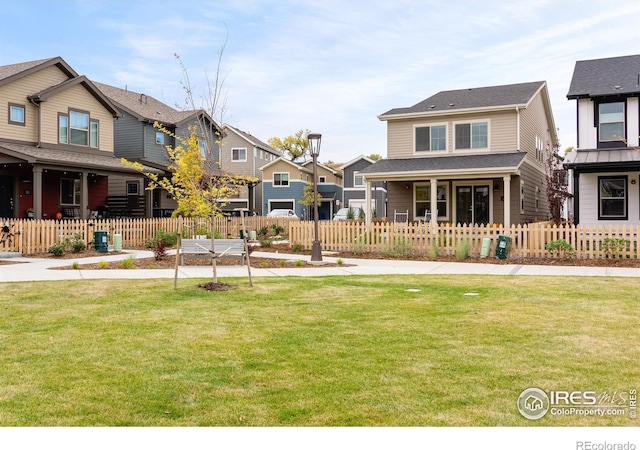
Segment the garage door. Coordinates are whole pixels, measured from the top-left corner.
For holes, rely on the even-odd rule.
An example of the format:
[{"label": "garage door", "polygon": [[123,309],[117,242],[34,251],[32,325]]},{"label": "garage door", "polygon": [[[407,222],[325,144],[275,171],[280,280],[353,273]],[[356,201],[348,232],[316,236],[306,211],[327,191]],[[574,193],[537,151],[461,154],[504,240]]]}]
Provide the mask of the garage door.
[{"label": "garage door", "polygon": [[294,202],[292,201],[271,201],[269,205],[269,211],[271,211],[275,209],[294,209]]}]

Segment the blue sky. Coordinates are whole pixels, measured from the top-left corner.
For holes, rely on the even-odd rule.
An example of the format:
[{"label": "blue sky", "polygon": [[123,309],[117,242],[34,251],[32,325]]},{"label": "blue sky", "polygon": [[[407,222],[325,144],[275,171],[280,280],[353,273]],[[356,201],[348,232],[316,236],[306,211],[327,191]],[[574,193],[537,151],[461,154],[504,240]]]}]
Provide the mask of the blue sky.
[{"label": "blue sky", "polygon": [[320,161],[346,162],[362,154],[386,153],[386,124],[376,117],[392,108],[410,106],[442,90],[547,80],[562,148],[575,145],[575,102],[566,99],[575,61],[638,53],[640,3],[636,0],[575,1],[464,1],[356,0],[290,1],[286,0],[140,1],[131,0],[53,1],[23,0],[2,3],[0,35],[0,65],[60,56],[78,72],[94,80],[150,95],[170,105],[182,107],[186,96],[181,84],[182,72],[174,54],[178,53],[187,70],[197,103],[206,92],[206,77],[215,75],[218,53],[226,37],[227,43],[222,59],[226,108],[222,120],[265,141],[272,136],[283,137],[304,128],[323,134]]}]

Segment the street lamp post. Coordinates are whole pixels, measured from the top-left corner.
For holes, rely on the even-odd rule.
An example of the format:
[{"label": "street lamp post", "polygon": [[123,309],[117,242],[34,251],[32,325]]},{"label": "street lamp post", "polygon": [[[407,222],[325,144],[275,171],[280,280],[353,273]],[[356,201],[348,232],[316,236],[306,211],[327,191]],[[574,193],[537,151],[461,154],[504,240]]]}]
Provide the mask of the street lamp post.
[{"label": "street lamp post", "polygon": [[321,134],[317,133],[311,133],[307,136],[308,142],[308,148],[313,160],[313,176],[314,196],[313,200],[314,206],[314,239],[312,247],[311,261],[322,262],[322,253],[319,238],[318,223],[319,219],[318,212],[318,203],[317,199],[318,195],[317,188],[317,158],[319,154],[321,141]]}]

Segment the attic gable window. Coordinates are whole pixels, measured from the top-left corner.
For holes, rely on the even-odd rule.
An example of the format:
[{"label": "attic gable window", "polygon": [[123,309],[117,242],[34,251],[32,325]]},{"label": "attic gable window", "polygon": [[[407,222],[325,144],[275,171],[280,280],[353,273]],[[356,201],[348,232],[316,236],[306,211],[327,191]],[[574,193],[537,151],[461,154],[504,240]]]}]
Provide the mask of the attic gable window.
[{"label": "attic gable window", "polygon": [[25,106],[23,105],[14,104],[10,103],[9,106],[9,124],[20,125],[25,126]]},{"label": "attic gable window", "polygon": [[429,126],[415,126],[415,152],[434,151],[446,151],[446,125],[433,125]]}]

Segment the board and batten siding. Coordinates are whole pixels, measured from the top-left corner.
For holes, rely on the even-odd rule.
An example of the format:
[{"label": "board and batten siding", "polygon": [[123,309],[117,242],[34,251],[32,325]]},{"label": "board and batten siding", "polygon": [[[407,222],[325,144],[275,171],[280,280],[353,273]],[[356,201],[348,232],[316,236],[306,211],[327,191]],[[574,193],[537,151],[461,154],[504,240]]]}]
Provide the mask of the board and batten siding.
[{"label": "board and batten siding", "polygon": [[[473,121],[481,121],[486,120],[489,124],[489,152],[514,152],[517,148],[517,135],[516,116],[515,109],[511,111],[490,112],[473,114],[460,114],[400,120],[388,120],[387,125],[387,155],[388,159],[418,157],[433,157],[457,154],[476,154],[484,150],[475,150],[455,151],[455,124]],[[414,153],[414,125],[429,125],[432,124],[447,124],[447,151]]]},{"label": "board and batten siding", "polygon": [[[0,87],[0,97],[2,101],[0,108],[0,135],[6,139],[36,143],[38,138],[37,133],[38,108],[27,100],[28,96],[65,81],[69,78],[55,66],[51,66],[37,72],[18,79]],[[20,104],[25,106],[25,126],[17,125],[10,125],[8,122],[8,103]]]},{"label": "board and batten siding", "polygon": [[[640,225],[640,194],[639,190],[640,172],[603,172],[601,173],[581,173],[579,180],[579,207],[580,215],[579,220],[581,225],[616,225],[627,224]],[[598,176],[628,176],[627,188],[628,192],[627,212],[628,220],[598,220]],[[631,183],[635,180],[635,184]]]},{"label": "board and batten siding", "polygon": [[41,103],[42,115],[42,142],[52,144],[58,144],[58,113],[68,114],[70,108],[76,110],[88,112],[91,120],[95,120],[99,121],[99,150],[112,153],[114,149],[114,144],[113,117],[96,98],[91,95],[82,84],[78,84],[55,95],[45,102]]}]

